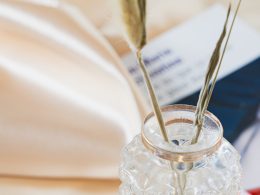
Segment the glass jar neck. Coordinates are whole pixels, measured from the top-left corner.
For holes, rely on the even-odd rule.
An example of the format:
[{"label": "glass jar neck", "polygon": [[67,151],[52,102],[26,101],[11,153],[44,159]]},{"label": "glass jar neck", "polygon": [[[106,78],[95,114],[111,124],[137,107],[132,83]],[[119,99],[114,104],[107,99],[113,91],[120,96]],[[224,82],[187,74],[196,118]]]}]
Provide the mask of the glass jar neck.
[{"label": "glass jar neck", "polygon": [[162,136],[156,119],[153,113],[148,114],[144,121],[141,135],[144,146],[149,150],[159,157],[170,161],[181,162],[192,162],[197,161],[201,159],[206,156],[213,154],[220,146],[222,141],[223,135],[223,129],[221,124],[217,117],[211,113],[207,111],[205,114],[204,123],[201,135],[199,141],[195,144],[190,144],[191,140],[195,134],[195,128],[193,124],[195,117],[195,111],[196,107],[189,105],[169,105],[171,106],[166,106],[161,109],[165,124],[167,132],[168,137],[171,142],[165,142]]}]

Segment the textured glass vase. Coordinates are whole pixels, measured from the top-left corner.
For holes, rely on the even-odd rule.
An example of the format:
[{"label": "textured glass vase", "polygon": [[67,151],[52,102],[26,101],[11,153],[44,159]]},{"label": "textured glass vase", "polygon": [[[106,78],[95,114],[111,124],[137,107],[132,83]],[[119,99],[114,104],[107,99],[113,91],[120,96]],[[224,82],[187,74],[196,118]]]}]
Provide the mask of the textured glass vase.
[{"label": "textured glass vase", "polygon": [[209,112],[205,114],[203,129],[200,137],[198,143],[191,145],[191,140],[195,132],[193,124],[194,118],[195,107],[187,105],[175,105],[162,108],[162,112],[170,143],[164,141],[162,137],[156,120],[153,114],[149,114],[145,119],[141,134],[136,136],[124,149],[122,153],[122,162],[120,166],[120,178],[122,182],[119,191],[121,195],[236,195],[240,194],[241,167],[239,162],[240,156],[230,143],[223,138],[223,129],[221,123],[214,115]]}]

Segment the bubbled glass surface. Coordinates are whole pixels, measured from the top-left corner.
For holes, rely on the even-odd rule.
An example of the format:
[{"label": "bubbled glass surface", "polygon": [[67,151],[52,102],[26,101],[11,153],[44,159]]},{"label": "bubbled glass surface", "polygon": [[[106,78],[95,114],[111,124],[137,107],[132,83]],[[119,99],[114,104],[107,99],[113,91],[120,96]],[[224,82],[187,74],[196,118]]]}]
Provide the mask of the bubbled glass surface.
[{"label": "bubbled glass surface", "polygon": [[[172,169],[170,165],[170,161],[157,156],[145,147],[142,141],[141,135],[137,135],[122,151],[122,162],[121,162],[119,175],[122,182],[118,192],[122,195],[236,195],[240,194],[240,187],[241,169],[239,161],[240,157],[238,153],[228,141],[223,138],[222,143],[218,149],[212,154],[208,156],[204,156],[198,160],[193,162],[187,172],[182,172],[188,164],[186,163],[175,163],[177,169]],[[181,175],[186,178],[182,189],[180,187],[180,181],[178,175]],[[183,137],[177,141],[183,140]],[[193,146],[190,145],[191,151]]]}]

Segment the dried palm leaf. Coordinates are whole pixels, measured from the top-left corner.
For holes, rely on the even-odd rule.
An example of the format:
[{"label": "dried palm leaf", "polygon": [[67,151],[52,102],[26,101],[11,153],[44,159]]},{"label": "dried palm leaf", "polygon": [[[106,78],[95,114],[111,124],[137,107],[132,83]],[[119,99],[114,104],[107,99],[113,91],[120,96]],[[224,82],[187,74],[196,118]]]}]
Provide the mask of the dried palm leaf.
[{"label": "dried palm leaf", "polygon": [[[221,66],[228,42],[231,34],[236,17],[241,3],[241,0],[240,0],[237,6],[234,17],[233,18],[231,26],[229,30],[228,34],[223,51],[221,54],[221,49],[222,43],[223,43],[226,36],[227,26],[230,15],[231,7],[231,5],[229,5],[225,22],[223,30],[217,43],[210,60],[206,74],[206,75],[203,86],[200,93],[195,114],[195,119],[194,123],[196,132],[195,131],[195,135],[192,140],[192,144],[197,143],[199,136],[200,136],[203,124],[204,116],[205,112],[207,108],[212,95],[213,91],[215,85],[219,70]],[[211,81],[213,83],[210,85]]]},{"label": "dried palm leaf", "polygon": [[145,28],[146,20],[146,0],[120,0],[121,4],[121,9],[129,44],[130,46],[136,54],[137,60],[139,65],[146,85],[152,105],[154,113],[159,125],[161,133],[165,141],[169,141],[166,131],[165,125],[163,119],[159,104],[157,99],[148,73],[142,58],[142,54],[141,49],[145,46],[146,42],[146,26]]}]

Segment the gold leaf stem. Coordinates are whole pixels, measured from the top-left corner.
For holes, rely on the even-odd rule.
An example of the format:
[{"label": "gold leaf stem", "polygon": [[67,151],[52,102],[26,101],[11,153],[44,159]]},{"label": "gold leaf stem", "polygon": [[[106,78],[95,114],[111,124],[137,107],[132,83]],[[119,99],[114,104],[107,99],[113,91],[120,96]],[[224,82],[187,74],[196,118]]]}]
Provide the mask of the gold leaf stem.
[{"label": "gold leaf stem", "polygon": [[197,143],[199,137],[202,129],[204,116],[203,107],[204,109],[208,96],[208,91],[210,86],[210,82],[218,64],[219,60],[221,47],[224,39],[226,35],[226,28],[230,14],[231,6],[230,4],[229,6],[225,22],[224,27],[218,41],[210,59],[210,60],[206,74],[204,84],[199,96],[199,100],[197,104],[197,109],[196,107],[194,126],[195,124],[195,135],[192,140],[192,144]]},{"label": "gold leaf stem", "polygon": [[204,113],[207,108],[213,92],[216,82],[219,71],[225,54],[228,42],[234,25],[235,21],[236,18],[240,7],[241,1],[242,0],[239,0],[234,16],[231,24],[230,29],[228,33],[228,36],[226,41],[225,44],[220,60],[219,64],[217,68],[216,72],[211,85],[209,93],[209,97],[206,102],[204,109],[203,107]]},{"label": "gold leaf stem", "polygon": [[[239,0],[239,2],[236,9],[228,34],[221,56],[220,53],[222,42],[223,42],[226,35],[226,28],[230,14],[231,6],[230,4],[229,7],[226,19],[222,33],[219,39],[212,55],[211,58],[208,68],[204,84],[200,94],[199,99],[197,104],[197,108],[195,114],[195,123],[194,121],[195,129],[195,135],[193,139],[192,140],[192,144],[198,143],[198,139],[201,133],[202,127],[203,126],[204,114],[207,108],[213,92],[216,82],[217,78],[226,50],[228,42],[230,38],[230,37],[237,14],[242,0]],[[211,80],[212,80],[212,84],[210,85]]]},{"label": "gold leaf stem", "polygon": [[166,130],[162,115],[159,104],[154,91],[150,78],[144,63],[142,57],[141,50],[137,50],[136,55],[141,71],[147,88],[152,105],[152,107],[159,125],[161,133],[163,137],[166,142],[170,142],[169,141]]}]

